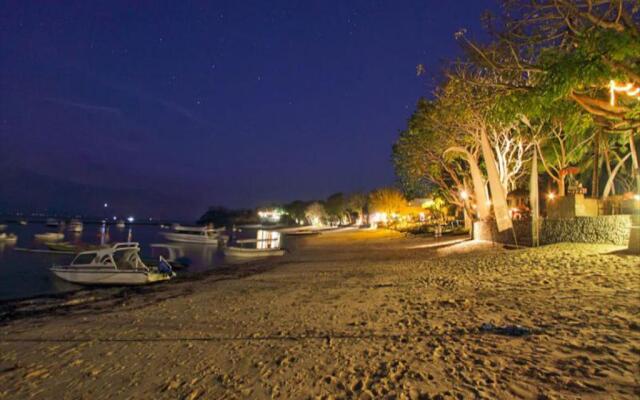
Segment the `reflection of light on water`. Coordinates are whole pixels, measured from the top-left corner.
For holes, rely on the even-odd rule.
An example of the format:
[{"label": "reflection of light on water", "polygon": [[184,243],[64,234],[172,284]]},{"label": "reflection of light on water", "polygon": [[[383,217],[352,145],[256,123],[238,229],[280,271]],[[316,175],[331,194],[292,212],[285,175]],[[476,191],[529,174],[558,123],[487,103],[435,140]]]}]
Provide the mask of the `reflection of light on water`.
[{"label": "reflection of light on water", "polygon": [[257,230],[257,248],[259,249],[280,248],[281,235],[279,232],[273,231]]}]

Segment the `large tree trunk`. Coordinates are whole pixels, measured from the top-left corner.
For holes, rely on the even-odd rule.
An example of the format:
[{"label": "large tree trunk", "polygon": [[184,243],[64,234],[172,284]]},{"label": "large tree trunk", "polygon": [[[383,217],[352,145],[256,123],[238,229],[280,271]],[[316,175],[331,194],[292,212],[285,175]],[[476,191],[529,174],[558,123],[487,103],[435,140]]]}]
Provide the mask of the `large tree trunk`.
[{"label": "large tree trunk", "polygon": [[565,196],[566,192],[565,185],[565,174],[561,172],[560,173],[560,178],[561,179],[557,180],[558,188],[558,196]]},{"label": "large tree trunk", "polygon": [[591,197],[596,198],[599,196],[599,164],[600,142],[600,129],[596,127],[596,130],[593,142],[593,169],[592,178],[591,193]]},{"label": "large tree trunk", "polygon": [[640,194],[640,169],[638,155],[637,150],[635,146],[634,137],[635,133],[631,132],[629,135],[630,149],[632,160],[632,170],[636,180],[636,194]]}]

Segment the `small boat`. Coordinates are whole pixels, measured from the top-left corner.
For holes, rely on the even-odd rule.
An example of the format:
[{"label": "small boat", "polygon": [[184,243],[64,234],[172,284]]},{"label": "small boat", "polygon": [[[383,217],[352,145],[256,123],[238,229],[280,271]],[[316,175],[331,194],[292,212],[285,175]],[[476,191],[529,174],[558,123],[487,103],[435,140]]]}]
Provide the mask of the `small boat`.
[{"label": "small boat", "polygon": [[56,220],[58,219],[51,218],[47,218],[45,225],[49,227],[57,227],[60,225],[60,221]]},{"label": "small boat", "polygon": [[18,221],[19,224],[25,226],[23,225],[27,225],[27,221],[23,219],[22,219]]},{"label": "small boat", "polygon": [[78,233],[83,231],[83,224],[80,220],[74,219],[70,221],[67,228],[69,231]]},{"label": "small boat", "polygon": [[[259,245],[259,242],[264,241],[270,241],[272,240],[244,239],[242,240],[238,240],[234,242],[240,246],[229,246],[223,249],[225,256],[240,258],[257,258],[275,256],[284,256],[285,250],[279,247],[264,247]],[[243,245],[249,243],[256,243],[256,247],[245,247]]]},{"label": "small boat", "polygon": [[53,274],[61,279],[74,283],[88,285],[141,285],[168,280],[175,276],[170,265],[164,258],[160,257],[157,267],[146,266],[139,257],[140,248],[138,243],[134,242],[118,243],[111,247],[98,250],[87,251],[78,253],[69,265],[53,265],[50,270]]},{"label": "small boat", "polygon": [[75,253],[82,251],[94,250],[106,247],[104,246],[90,244],[75,244],[68,242],[45,242],[44,244],[50,249],[56,251],[76,252]]},{"label": "small boat", "polygon": [[116,227],[119,228],[125,228],[125,221],[123,220],[118,220],[116,224]]},{"label": "small boat", "polygon": [[6,234],[6,236],[3,240],[3,242],[9,244],[13,244],[17,243],[18,237],[17,235],[10,233],[8,234]]},{"label": "small boat", "polygon": [[34,236],[37,240],[48,241],[57,241],[62,240],[64,239],[64,235],[63,233],[55,232],[47,232],[45,233],[35,234]]},{"label": "small boat", "polygon": [[315,230],[297,230],[299,231],[281,232],[281,233],[287,236],[306,236],[319,235],[320,233],[319,231]]},{"label": "small boat", "polygon": [[168,240],[178,242],[193,243],[217,245],[220,239],[220,233],[225,229],[223,228],[214,229],[209,227],[189,227],[177,225],[173,227],[174,231],[172,232],[163,232],[162,235]]}]

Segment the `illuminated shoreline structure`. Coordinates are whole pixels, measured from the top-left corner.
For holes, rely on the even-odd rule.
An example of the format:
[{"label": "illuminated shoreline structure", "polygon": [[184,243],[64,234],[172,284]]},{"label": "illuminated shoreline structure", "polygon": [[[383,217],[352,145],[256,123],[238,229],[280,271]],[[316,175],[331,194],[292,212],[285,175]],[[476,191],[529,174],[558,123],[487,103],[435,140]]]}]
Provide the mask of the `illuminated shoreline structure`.
[{"label": "illuminated shoreline structure", "polygon": [[282,216],[287,213],[283,209],[277,208],[273,208],[271,209],[262,209],[257,212],[259,219],[263,222],[275,223],[280,222]]}]

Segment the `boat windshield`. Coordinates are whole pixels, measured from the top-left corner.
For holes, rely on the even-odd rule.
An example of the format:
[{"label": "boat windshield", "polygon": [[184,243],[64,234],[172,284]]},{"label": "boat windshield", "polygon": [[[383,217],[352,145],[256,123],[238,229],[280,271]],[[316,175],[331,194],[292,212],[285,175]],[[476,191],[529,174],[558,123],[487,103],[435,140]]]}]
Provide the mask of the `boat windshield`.
[{"label": "boat windshield", "polygon": [[118,269],[138,269],[139,265],[139,258],[136,250],[128,249],[120,250],[113,253],[113,258],[115,262]]},{"label": "boat windshield", "polygon": [[96,257],[96,253],[82,253],[84,254],[80,254],[73,260],[72,264],[75,265],[82,265],[91,264],[95,258]]}]

